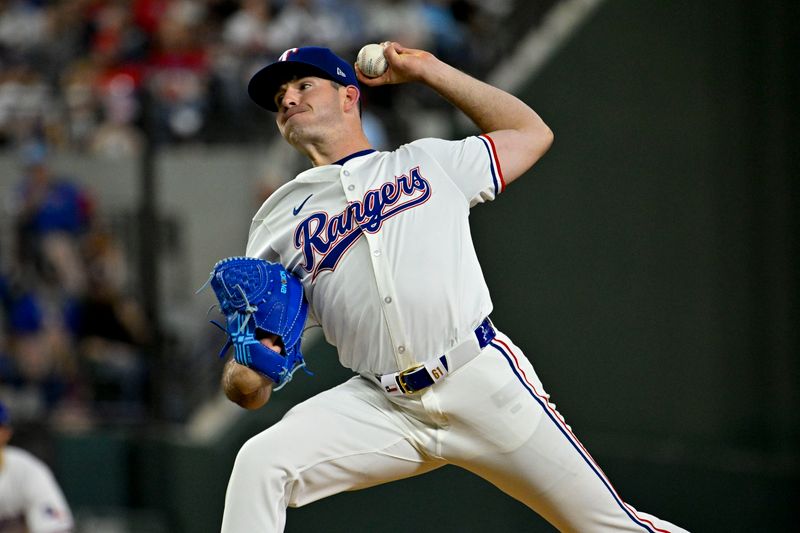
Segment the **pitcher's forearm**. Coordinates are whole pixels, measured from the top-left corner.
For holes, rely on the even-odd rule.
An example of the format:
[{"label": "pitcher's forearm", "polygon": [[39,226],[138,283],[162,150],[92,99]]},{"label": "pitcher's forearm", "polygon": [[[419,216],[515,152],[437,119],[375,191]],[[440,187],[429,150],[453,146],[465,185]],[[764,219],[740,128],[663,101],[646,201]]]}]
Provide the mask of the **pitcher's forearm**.
[{"label": "pitcher's forearm", "polygon": [[222,377],[222,385],[225,395],[229,400],[246,409],[257,409],[267,403],[271,394],[273,382],[268,378],[249,368],[239,364],[231,359],[225,365]]},{"label": "pitcher's forearm", "polygon": [[459,109],[478,126],[481,131],[486,133],[501,130],[511,130],[537,132],[544,137],[553,136],[549,128],[534,110],[514,95],[479,80],[435,58],[431,58],[429,67],[425,72],[421,81],[429,86]]}]

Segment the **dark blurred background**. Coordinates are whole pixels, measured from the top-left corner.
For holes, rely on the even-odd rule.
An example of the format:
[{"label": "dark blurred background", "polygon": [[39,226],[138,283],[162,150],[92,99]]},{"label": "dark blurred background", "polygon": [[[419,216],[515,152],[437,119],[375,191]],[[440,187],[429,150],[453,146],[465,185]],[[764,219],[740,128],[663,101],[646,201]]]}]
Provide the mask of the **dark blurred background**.
[{"label": "dark blurred background", "polygon": [[[12,413],[18,444],[51,464],[84,532],[217,532],[228,474],[239,446],[305,397],[347,378],[332,349],[311,329],[303,344],[315,377],[299,376],[261,411],[247,414],[220,397],[221,337],[207,322],[210,291],[195,295],[217,258],[243,253],[250,217],[269,194],[307,164],[279,140],[271,116],[248,101],[245,86],[252,72],[291,46],[319,43],[352,60],[362,44],[390,39],[433,51],[448,62],[520,96],[542,115],[556,133],[555,145],[540,163],[492,204],[473,210],[472,232],[495,303],[494,322],[524,348],[560,410],[628,502],[693,531],[793,531],[800,514],[800,344],[798,336],[798,31],[800,4],[790,0],[747,1],[567,0],[534,1],[182,0],[0,0],[0,313],[0,397]],[[324,500],[290,512],[287,532],[404,531],[411,516],[418,531],[551,531],[541,519],[472,475],[448,467],[426,476]],[[425,88],[405,86],[364,91],[366,131],[377,148],[389,148],[422,136],[456,137],[475,133],[450,107]]]}]

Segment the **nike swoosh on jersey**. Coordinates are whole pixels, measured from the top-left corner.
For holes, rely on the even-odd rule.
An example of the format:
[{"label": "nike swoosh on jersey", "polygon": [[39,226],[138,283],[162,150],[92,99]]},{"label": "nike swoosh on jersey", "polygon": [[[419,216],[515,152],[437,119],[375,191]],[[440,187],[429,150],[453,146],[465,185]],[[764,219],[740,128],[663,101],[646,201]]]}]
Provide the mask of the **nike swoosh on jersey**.
[{"label": "nike swoosh on jersey", "polygon": [[310,199],[313,194],[313,193],[306,197],[300,205],[294,208],[293,209],[293,215],[295,216],[299,214],[306,202]]}]

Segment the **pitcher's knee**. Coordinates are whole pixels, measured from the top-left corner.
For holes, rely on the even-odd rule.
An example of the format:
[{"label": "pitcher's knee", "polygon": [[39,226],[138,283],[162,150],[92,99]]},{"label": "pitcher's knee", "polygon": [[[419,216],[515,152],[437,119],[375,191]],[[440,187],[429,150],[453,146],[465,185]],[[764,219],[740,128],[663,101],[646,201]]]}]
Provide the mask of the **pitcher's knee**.
[{"label": "pitcher's knee", "polygon": [[281,453],[279,449],[270,447],[268,440],[258,435],[248,440],[240,449],[235,460],[229,484],[252,494],[262,494],[270,499],[278,498],[283,499],[295,477],[295,468],[290,465],[287,454]]}]

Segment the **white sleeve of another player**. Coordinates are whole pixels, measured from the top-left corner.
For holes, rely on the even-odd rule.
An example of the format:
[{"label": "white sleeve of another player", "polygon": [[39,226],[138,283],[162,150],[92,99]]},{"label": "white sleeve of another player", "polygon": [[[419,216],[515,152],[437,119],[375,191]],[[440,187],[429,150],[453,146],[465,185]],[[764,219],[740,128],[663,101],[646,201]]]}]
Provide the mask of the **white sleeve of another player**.
[{"label": "white sleeve of another player", "polygon": [[59,533],[72,531],[73,525],[73,518],[65,497],[49,469],[43,465],[36,464],[34,468],[30,468],[30,476],[27,481],[28,504],[26,514],[26,523],[28,530],[32,533]]},{"label": "white sleeve of another player", "polygon": [[439,139],[423,139],[412,144],[424,150],[437,161],[444,171],[461,191],[469,203],[470,207],[482,202],[494,200],[496,196],[504,190],[505,184],[493,141],[489,135],[484,134],[477,136],[473,136],[457,141],[451,141]]}]

